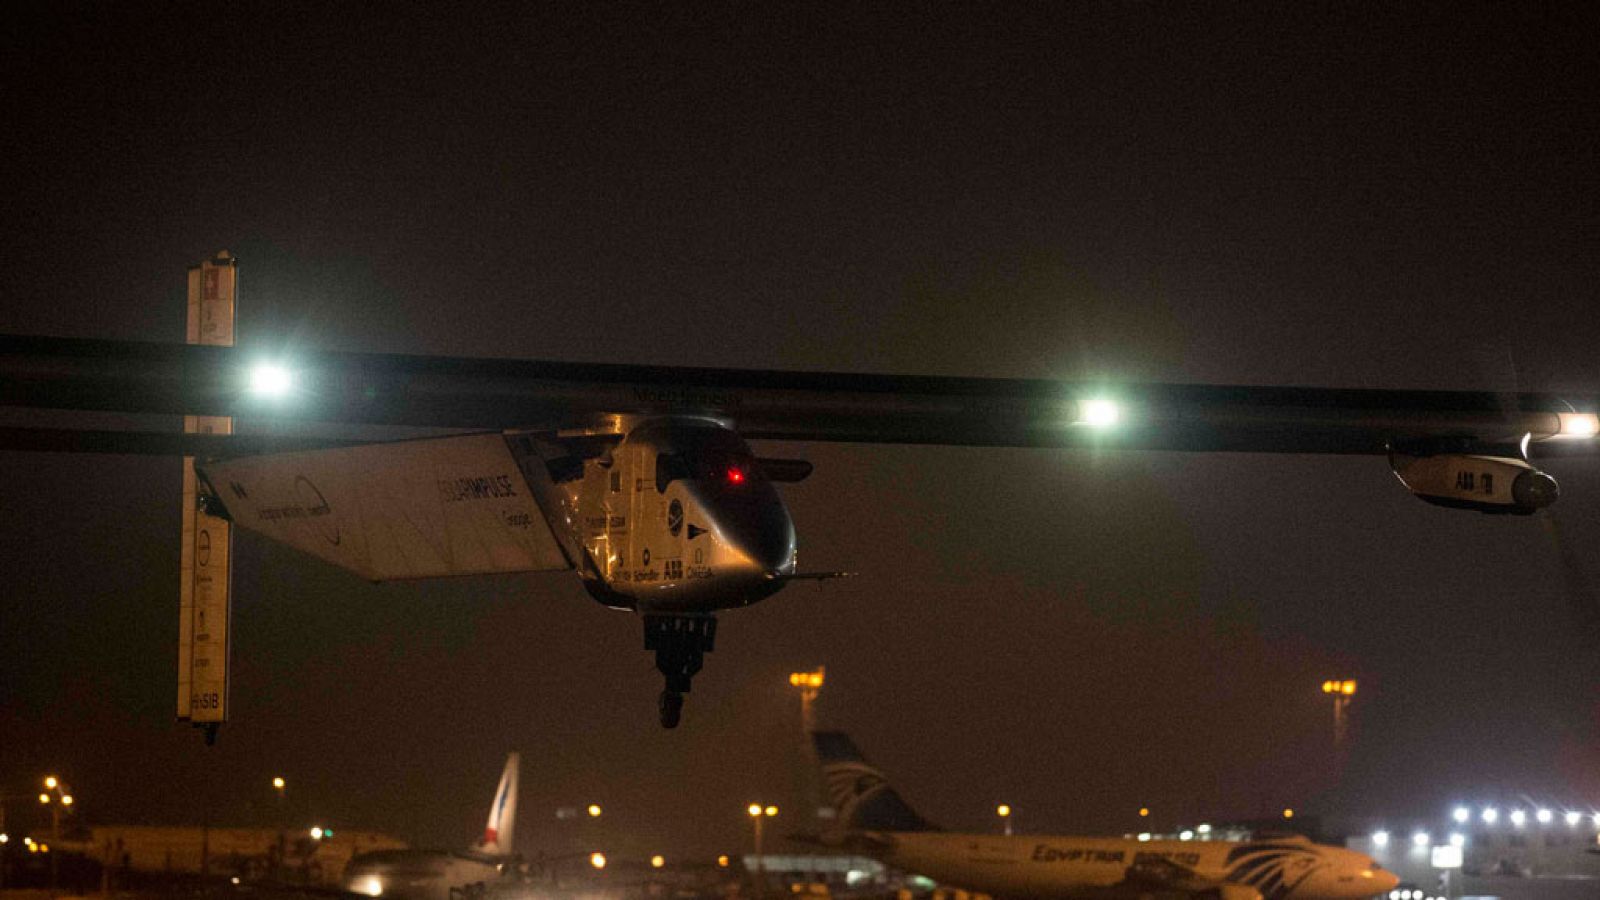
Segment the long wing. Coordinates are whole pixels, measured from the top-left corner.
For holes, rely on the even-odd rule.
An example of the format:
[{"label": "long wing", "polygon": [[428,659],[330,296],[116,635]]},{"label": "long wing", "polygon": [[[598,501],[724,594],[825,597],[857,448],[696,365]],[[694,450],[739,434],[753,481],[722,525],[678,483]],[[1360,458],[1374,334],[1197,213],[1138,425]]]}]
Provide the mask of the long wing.
[{"label": "long wing", "polygon": [[[703,413],[727,418],[748,438],[1001,446],[1072,446],[1177,450],[1379,454],[1421,444],[1428,452],[1514,446],[1528,436],[1533,456],[1595,452],[1597,424],[1595,398],[1528,393],[1409,391],[1159,384],[1106,387],[1041,380],[903,377],[337,353],[304,354],[284,361],[290,388],[269,397],[250,390],[250,373],[259,356],[237,348],[0,336],[0,405],[149,413],[262,416],[373,424],[489,429],[590,426],[606,414]],[[1098,427],[1114,414],[1116,427]]]},{"label": "long wing", "polygon": [[375,581],[454,575],[554,570],[572,567],[550,529],[526,477],[540,475],[540,467],[521,468],[501,434],[475,434],[459,436],[275,454],[197,463],[195,467],[234,522]]}]

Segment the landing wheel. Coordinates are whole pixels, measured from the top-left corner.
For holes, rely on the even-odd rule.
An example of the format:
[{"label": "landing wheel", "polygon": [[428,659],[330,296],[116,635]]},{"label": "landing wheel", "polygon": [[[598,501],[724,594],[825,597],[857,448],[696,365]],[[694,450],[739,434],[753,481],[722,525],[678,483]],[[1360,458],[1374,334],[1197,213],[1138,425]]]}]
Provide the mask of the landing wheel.
[{"label": "landing wheel", "polygon": [[660,722],[663,728],[670,729],[676,728],[680,721],[682,708],[684,700],[683,695],[669,690],[663,690],[660,695],[659,703],[660,713]]},{"label": "landing wheel", "polygon": [[684,695],[690,690],[693,676],[702,668],[705,653],[714,649],[716,621],[712,616],[658,616],[648,615],[644,617],[645,649],[655,652],[655,664],[664,677],[664,689],[660,697],[660,723],[665,728],[675,728],[680,721]]}]

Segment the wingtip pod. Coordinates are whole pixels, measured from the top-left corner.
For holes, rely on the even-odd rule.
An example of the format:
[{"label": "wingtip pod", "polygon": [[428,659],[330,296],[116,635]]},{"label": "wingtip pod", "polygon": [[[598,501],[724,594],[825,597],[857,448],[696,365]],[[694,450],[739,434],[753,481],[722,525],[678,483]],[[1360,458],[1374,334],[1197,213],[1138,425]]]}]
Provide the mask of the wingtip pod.
[{"label": "wingtip pod", "polygon": [[1414,455],[1396,452],[1390,455],[1391,468],[1407,490],[1425,502],[1449,508],[1468,509],[1491,514],[1529,515],[1556,502],[1559,497],[1559,486],[1551,476],[1514,455],[1453,453]]}]

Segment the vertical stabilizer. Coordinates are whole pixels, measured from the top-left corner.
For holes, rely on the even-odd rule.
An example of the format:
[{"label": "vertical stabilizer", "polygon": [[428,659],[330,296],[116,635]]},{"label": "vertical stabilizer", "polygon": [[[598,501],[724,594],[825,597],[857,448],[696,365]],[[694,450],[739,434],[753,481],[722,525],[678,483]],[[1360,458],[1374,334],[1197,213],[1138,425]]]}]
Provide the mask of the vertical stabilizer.
[{"label": "vertical stabilizer", "polygon": [[907,832],[937,830],[905,803],[880,771],[870,765],[848,736],[841,732],[814,732],[813,737],[829,801],[838,812],[839,825],[850,831]]},{"label": "vertical stabilizer", "polygon": [[508,756],[490,811],[482,842],[477,849],[490,855],[511,855],[514,851],[514,829],[519,779],[520,755],[512,751]]}]

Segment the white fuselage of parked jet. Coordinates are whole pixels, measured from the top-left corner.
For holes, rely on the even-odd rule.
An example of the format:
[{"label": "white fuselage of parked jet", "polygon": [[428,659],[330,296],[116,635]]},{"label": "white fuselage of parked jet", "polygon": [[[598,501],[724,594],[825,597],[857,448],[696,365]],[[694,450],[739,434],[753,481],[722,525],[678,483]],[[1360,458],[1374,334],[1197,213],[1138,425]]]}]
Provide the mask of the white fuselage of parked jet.
[{"label": "white fuselage of parked jet", "polygon": [[1014,836],[929,832],[869,834],[852,843],[892,867],[923,875],[939,882],[1001,897],[1032,897],[1089,900],[1118,897],[1207,896],[1233,900],[1359,900],[1388,892],[1398,880],[1363,854],[1294,837],[1243,842],[1207,841],[1150,841],[1096,837]]}]

